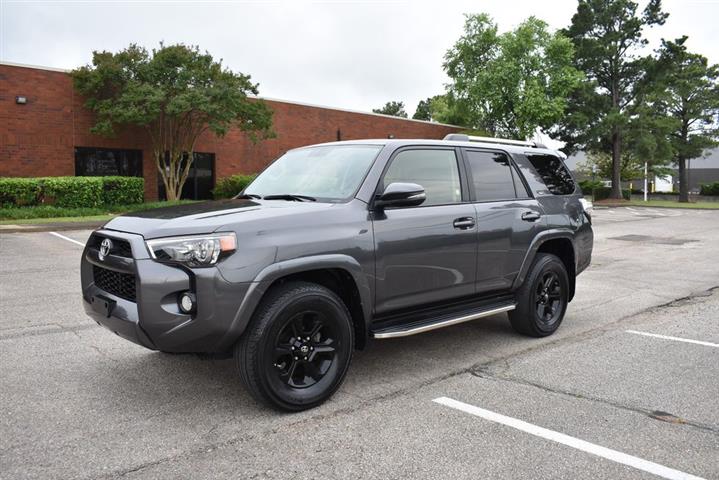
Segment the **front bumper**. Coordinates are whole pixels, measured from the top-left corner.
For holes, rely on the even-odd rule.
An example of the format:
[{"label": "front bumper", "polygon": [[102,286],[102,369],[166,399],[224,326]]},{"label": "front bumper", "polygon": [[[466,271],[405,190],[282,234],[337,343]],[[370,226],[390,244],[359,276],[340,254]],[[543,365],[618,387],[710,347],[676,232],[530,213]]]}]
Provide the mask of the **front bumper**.
[{"label": "front bumper", "polygon": [[[93,320],[121,337],[150,349],[172,352],[221,352],[230,348],[241,332],[232,332],[231,328],[239,328],[233,320],[251,283],[228,283],[216,268],[191,269],[166,265],[150,259],[142,235],[100,229],[92,235],[109,238],[116,242],[128,242],[131,248],[131,257],[110,254],[101,259],[96,244],[91,238],[83,253],[81,264],[81,278],[84,310]],[[111,291],[96,284],[94,268],[114,274],[119,273],[134,276],[134,298],[123,291]],[[186,291],[194,292],[197,299],[197,308],[194,314],[185,314],[180,311],[177,303],[179,295]],[[112,307],[108,310],[102,302],[109,302]]]}]

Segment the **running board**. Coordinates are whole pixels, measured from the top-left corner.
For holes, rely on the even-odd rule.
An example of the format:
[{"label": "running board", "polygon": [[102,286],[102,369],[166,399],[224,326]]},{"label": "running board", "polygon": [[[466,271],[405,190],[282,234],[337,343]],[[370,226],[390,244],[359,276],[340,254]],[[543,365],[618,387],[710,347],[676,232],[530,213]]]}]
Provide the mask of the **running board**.
[{"label": "running board", "polygon": [[517,307],[515,303],[499,305],[495,304],[484,309],[475,309],[472,311],[459,312],[429,319],[379,329],[371,332],[372,336],[377,339],[383,339],[405,337],[477,319],[513,310]]}]

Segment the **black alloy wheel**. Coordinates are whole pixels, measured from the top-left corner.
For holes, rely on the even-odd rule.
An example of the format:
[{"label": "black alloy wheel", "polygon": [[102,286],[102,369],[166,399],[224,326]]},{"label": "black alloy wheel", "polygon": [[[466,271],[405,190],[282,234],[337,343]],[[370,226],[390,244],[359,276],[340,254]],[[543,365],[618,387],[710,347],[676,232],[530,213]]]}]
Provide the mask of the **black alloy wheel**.
[{"label": "black alloy wheel", "polygon": [[278,285],[265,295],[235,349],[235,361],[241,377],[251,394],[258,400],[275,408],[290,411],[301,411],[318,405],[326,400],[339,388],[345,377],[351,358],[354,345],[354,331],[350,314],[342,300],[332,291],[318,284],[297,281]]},{"label": "black alloy wheel", "polygon": [[552,271],[548,271],[538,278],[535,289],[535,296],[536,314],[539,322],[547,327],[551,327],[560,318],[562,311],[562,303],[563,299],[561,285],[558,275]]},{"label": "black alloy wheel", "polygon": [[313,386],[323,378],[330,369],[337,356],[336,346],[336,334],[331,323],[326,321],[323,313],[315,311],[306,311],[297,314],[289,320],[276,337],[273,351],[275,372],[280,381],[293,388],[305,388]]},{"label": "black alloy wheel", "polygon": [[558,329],[567,310],[569,294],[569,281],[566,268],[562,260],[553,254],[538,253],[522,285],[516,293],[516,308],[508,313],[509,319],[512,326],[516,331],[525,335],[536,337],[542,337],[550,335]]}]

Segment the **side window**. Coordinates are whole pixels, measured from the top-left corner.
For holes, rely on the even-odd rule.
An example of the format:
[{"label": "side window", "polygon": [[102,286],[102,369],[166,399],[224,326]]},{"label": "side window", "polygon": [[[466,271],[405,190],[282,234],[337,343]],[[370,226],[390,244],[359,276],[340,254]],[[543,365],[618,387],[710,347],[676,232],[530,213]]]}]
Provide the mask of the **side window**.
[{"label": "side window", "polygon": [[476,202],[507,200],[517,198],[517,196],[526,197],[526,190],[517,194],[511,164],[505,153],[484,151],[469,150],[465,151],[469,166]]},{"label": "side window", "polygon": [[528,159],[535,169],[550,192],[556,195],[563,195],[572,194],[575,189],[575,185],[571,175],[562,161],[558,157],[551,155],[528,155]]},{"label": "side window", "polygon": [[456,156],[454,150],[431,149],[431,150],[414,149],[402,151],[395,156],[385,174],[383,182],[385,187],[394,182],[413,183],[421,185],[425,190],[427,198],[422,206],[458,203],[462,202],[460,180]]}]

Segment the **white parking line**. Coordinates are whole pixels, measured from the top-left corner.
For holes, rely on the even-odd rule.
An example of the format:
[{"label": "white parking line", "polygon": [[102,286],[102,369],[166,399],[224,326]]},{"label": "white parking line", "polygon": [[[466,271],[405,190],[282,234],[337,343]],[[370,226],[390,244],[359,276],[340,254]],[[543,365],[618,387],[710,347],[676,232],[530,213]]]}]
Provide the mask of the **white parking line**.
[{"label": "white parking line", "polygon": [[524,432],[574,448],[591,454],[645,471],[664,478],[675,480],[703,480],[702,478],[627,454],[601,446],[554,431],[550,430],[510,417],[506,416],[446,397],[441,397],[433,400],[435,402],[457,410],[517,429]]},{"label": "white parking line", "polygon": [[626,333],[628,333],[650,337],[658,338],[662,339],[682,342],[700,345],[712,347],[719,348],[719,344],[703,341],[670,336],[663,335],[646,332],[631,330],[626,330]]},{"label": "white parking line", "polygon": [[85,247],[85,244],[81,242],[55,232],[47,232],[50,234],[57,237],[76,244],[82,247]]}]

